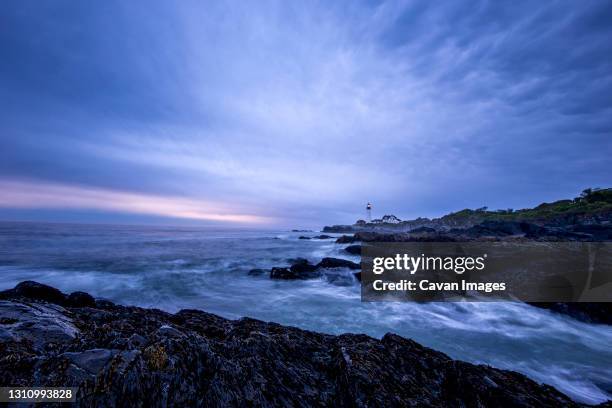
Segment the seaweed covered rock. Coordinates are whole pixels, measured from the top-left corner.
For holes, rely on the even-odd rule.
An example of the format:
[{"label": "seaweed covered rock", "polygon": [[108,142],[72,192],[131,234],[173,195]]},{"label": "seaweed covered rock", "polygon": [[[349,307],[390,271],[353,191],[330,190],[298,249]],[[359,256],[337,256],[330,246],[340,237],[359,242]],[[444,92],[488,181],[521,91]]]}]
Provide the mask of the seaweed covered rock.
[{"label": "seaweed covered rock", "polygon": [[15,290],[2,292],[4,300],[0,301],[0,383],[18,386],[71,386],[77,388],[76,407],[121,407],[139,406],[154,407],[212,407],[243,406],[266,407],[384,407],[388,406],[475,407],[493,406],[512,407],[574,407],[581,406],[550,386],[541,385],[518,373],[459,361],[394,334],[387,334],[380,340],[363,335],[346,334],[337,336],[318,333],[247,318],[231,320],[197,310],[185,310],[172,314],[158,310],[122,306],[106,301],[95,307],[71,307],[56,304]]}]

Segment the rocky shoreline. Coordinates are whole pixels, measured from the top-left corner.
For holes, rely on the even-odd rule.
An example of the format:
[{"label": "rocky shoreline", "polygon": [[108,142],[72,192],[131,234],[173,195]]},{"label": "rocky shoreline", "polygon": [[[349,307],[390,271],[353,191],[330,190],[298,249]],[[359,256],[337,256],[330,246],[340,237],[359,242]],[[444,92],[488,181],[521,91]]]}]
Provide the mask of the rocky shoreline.
[{"label": "rocky shoreline", "polygon": [[[253,276],[268,274],[271,279],[290,280],[300,280],[313,279],[323,277],[333,280],[342,278],[343,274],[339,273],[338,269],[361,270],[360,264],[344,259],[326,257],[316,264],[310,263],[307,259],[303,258],[291,259],[289,267],[274,267],[270,269],[253,269],[249,271],[249,275],[255,275]],[[353,276],[359,280],[360,278],[360,272],[353,272]]]},{"label": "rocky shoreline", "polygon": [[347,235],[337,238],[336,243],[375,242],[420,242],[424,241],[435,242],[497,241],[510,240],[527,240],[553,242],[607,242],[612,241],[612,223],[600,224],[578,224],[561,227],[542,226],[525,222],[511,221],[487,221],[465,228],[438,229],[427,227],[421,227],[403,232],[384,232],[372,230],[364,230],[356,232],[352,235]]},{"label": "rocky shoreline", "polygon": [[[361,245],[366,245],[371,242],[459,242],[482,241],[517,241],[562,242],[612,242],[612,225],[608,222],[601,224],[578,224],[561,227],[541,226],[524,222],[508,221],[486,221],[467,228],[457,228],[440,230],[428,227],[420,227],[410,231],[397,233],[370,231],[363,231],[350,235],[344,235],[336,239],[337,244],[351,244],[344,249],[351,254],[361,254]],[[564,314],[585,322],[599,324],[612,324],[612,303],[543,303],[529,303],[536,307],[544,308],[554,312]]]},{"label": "rocky shoreline", "polygon": [[76,406],[112,407],[117,406],[317,406],[364,407],[402,406],[477,407],[487,406],[522,407],[583,407],[550,386],[539,384],[518,373],[459,361],[394,334],[387,334],[380,340],[358,334],[328,335],[246,318],[232,321],[198,310],[183,310],[173,315],[159,310],[122,306],[78,292],[67,295],[54,288],[34,282],[22,282],[14,288],[0,293],[0,383],[13,386],[70,386],[78,388]]},{"label": "rocky shoreline", "polygon": [[[510,221],[486,221],[468,228],[457,228],[440,230],[428,227],[420,227],[410,231],[397,233],[372,231],[363,231],[350,235],[343,235],[335,239],[337,244],[349,244],[342,249],[349,255],[360,255],[362,246],[374,242],[436,242],[509,241],[527,242],[532,241],[543,242],[612,242],[612,224],[581,224],[562,227],[541,226],[524,222]],[[331,282],[347,282],[347,277],[354,282],[361,280],[360,265],[352,261],[327,257],[314,265],[304,258],[289,259],[289,266],[274,267],[270,269],[251,269],[249,275],[268,275],[271,279],[290,280],[301,280],[323,278]],[[530,304],[535,307],[544,308],[588,323],[601,324],[612,324],[612,303],[590,303],[586,302],[564,303],[549,303],[539,302]],[[353,271],[349,276],[341,270]]]}]

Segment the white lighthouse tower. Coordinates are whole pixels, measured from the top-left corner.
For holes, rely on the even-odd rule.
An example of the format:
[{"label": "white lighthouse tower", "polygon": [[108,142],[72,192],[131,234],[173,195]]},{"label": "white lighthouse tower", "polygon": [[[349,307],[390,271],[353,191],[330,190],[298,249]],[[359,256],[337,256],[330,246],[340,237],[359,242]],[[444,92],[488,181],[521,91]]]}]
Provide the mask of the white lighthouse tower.
[{"label": "white lighthouse tower", "polygon": [[367,213],[366,220],[369,223],[371,223],[371,214],[372,204],[369,202],[368,201],[366,208]]}]

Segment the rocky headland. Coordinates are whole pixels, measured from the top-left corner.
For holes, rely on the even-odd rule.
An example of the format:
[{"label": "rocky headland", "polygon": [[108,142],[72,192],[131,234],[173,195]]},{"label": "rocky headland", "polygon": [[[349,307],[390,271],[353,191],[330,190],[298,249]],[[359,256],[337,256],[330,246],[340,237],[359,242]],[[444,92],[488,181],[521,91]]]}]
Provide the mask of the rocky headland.
[{"label": "rocky headland", "polygon": [[78,292],[67,295],[52,287],[29,281],[0,293],[0,384],[14,386],[69,386],[78,388],[76,406],[129,407],[203,406],[208,407],[246,406],[277,407],[331,406],[348,407],[480,407],[489,406],[512,407],[583,407],[550,386],[539,384],[518,373],[459,361],[394,334],[387,334],[380,340],[359,334],[328,335],[246,318],[231,321],[199,310],[183,310],[173,315],[159,310],[122,306]]},{"label": "rocky headland", "polygon": [[396,233],[409,232],[421,229],[430,229],[441,232],[446,232],[455,229],[467,229],[488,221],[526,223],[533,225],[563,229],[570,226],[583,225],[600,225],[610,224],[612,217],[612,188],[605,189],[585,189],[580,196],[570,199],[560,200],[550,203],[543,203],[533,208],[514,210],[515,209],[490,210],[486,207],[475,209],[465,209],[432,219],[422,217],[411,220],[402,220],[390,214],[371,222],[360,220],[351,225],[336,225],[324,227],[323,232],[330,233],[346,233],[369,232]]}]

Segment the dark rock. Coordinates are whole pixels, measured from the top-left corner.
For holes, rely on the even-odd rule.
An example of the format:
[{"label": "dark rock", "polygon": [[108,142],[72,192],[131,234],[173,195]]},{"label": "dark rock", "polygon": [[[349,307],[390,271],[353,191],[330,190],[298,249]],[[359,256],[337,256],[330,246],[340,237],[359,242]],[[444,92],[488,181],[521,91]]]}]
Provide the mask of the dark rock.
[{"label": "dark rock", "polygon": [[538,307],[548,309],[555,312],[571,316],[576,319],[590,323],[607,324],[612,326],[612,303],[600,302],[595,303],[587,302],[558,303],[538,302],[532,302],[528,304]]},{"label": "dark rock", "polygon": [[545,233],[546,229],[542,227],[524,222],[508,221],[486,221],[479,224],[463,230],[458,230],[461,234],[469,236],[495,236],[526,235],[526,234],[530,236],[541,235]]},{"label": "dark rock", "polygon": [[305,236],[301,236],[297,239],[304,240],[309,240],[312,238],[310,237]]},{"label": "dark rock", "polygon": [[437,232],[436,229],[429,227],[422,226],[422,227],[415,228],[409,231],[411,233],[435,233]]},{"label": "dark rock", "polygon": [[269,270],[257,268],[249,270],[248,275],[254,276],[258,276],[263,275],[270,272],[269,271]]},{"label": "dark rock", "polygon": [[96,302],[96,307],[100,309],[111,309],[115,307],[116,305],[112,302],[110,300],[104,299],[96,299],[95,304]]},{"label": "dark rock", "polygon": [[350,233],[355,232],[355,227],[347,225],[335,225],[333,226],[325,226],[322,231],[322,232],[333,233]]},{"label": "dark rock", "polygon": [[384,232],[364,231],[356,232],[354,236],[337,240],[336,242],[350,243],[354,241],[371,242],[443,242],[491,240],[508,240],[522,238],[537,241],[612,241],[612,225],[604,224],[587,224],[542,226],[532,223],[520,221],[509,221],[489,220],[466,228],[453,228],[442,231],[427,227],[419,227],[408,232]]},{"label": "dark rock", "polygon": [[415,240],[410,234],[406,233],[389,233],[367,232],[359,232],[355,234],[355,238],[360,241],[365,242],[406,242]]},{"label": "dark rock", "polygon": [[136,333],[135,333],[127,339],[126,344],[127,348],[132,349],[140,347],[146,344],[147,343],[147,339],[140,335]]},{"label": "dark rock", "polygon": [[360,240],[354,236],[344,235],[340,237],[334,242],[342,244],[347,243],[352,243],[357,242]]},{"label": "dark rock", "polygon": [[274,279],[295,280],[301,280],[318,278],[323,276],[329,281],[335,283],[343,279],[347,282],[351,282],[351,279],[344,279],[348,276],[342,276],[336,272],[326,270],[328,269],[343,268],[356,269],[360,269],[360,265],[348,260],[333,258],[325,258],[316,265],[311,264],[306,258],[298,258],[289,261],[293,264],[289,268],[285,267],[273,267],[270,273],[270,278]]},{"label": "dark rock", "polygon": [[523,222],[505,221],[486,221],[468,228],[454,228],[444,231],[439,231],[433,228],[427,227],[419,227],[407,232],[385,233],[381,232],[363,231],[355,233],[355,238],[363,242],[445,242],[466,241],[489,237],[498,238],[502,238],[514,236],[521,236],[530,238],[543,236],[547,234],[548,229],[536,225]]},{"label": "dark rock", "polygon": [[589,224],[585,225],[576,225],[572,227],[572,231],[577,233],[588,234],[593,240],[598,241],[612,241],[612,224],[601,225],[595,224]]},{"label": "dark rock", "polygon": [[[246,318],[234,321],[196,310],[183,310],[174,315],[157,310],[115,305],[114,309],[68,308],[42,303],[26,306],[17,297],[0,302],[0,316],[8,311],[32,342],[0,335],[0,383],[25,386],[38,384],[72,386],[77,388],[76,407],[144,406],[149,407],[183,406],[198,407],[214,406],[303,407],[337,406],[342,407],[576,407],[581,406],[550,386],[541,385],[518,373],[454,360],[443,354],[396,335],[388,333],[380,340],[363,335],[346,334],[337,336],[312,332]],[[15,314],[9,311],[22,307],[41,308],[53,316],[48,322],[62,322],[80,327],[78,336],[66,336],[55,349],[35,346],[47,340],[39,325],[27,325],[31,315],[27,312]],[[150,340],[146,342],[132,342],[135,336]],[[112,344],[123,345],[113,349]]]},{"label": "dark rock", "polygon": [[309,263],[308,259],[302,257],[298,257],[296,258],[289,258],[287,261],[292,265],[305,265],[309,264]]},{"label": "dark rock", "polygon": [[14,289],[9,289],[1,291],[0,292],[0,299],[6,299],[15,297]]},{"label": "dark rock", "polygon": [[355,237],[362,242],[454,242],[468,239],[452,236],[446,233],[441,233],[421,235],[406,233],[388,233],[366,232],[360,232],[355,234]]},{"label": "dark rock", "polygon": [[563,241],[587,241],[592,240],[592,236],[589,234],[577,232],[574,232],[565,227],[550,227],[544,229],[543,233],[532,233],[526,234],[526,237],[532,239],[536,240],[541,239],[551,239]]},{"label": "dark rock", "polygon": [[323,234],[323,235],[314,236],[313,239],[319,239],[321,240],[334,238],[332,236],[326,235]]},{"label": "dark rock", "polygon": [[566,226],[552,226],[544,227],[532,223],[512,221],[486,221],[466,229],[451,229],[449,234],[473,238],[490,237],[502,238],[514,236],[522,236],[526,238],[534,240],[577,241],[590,241],[594,240],[603,241],[607,240],[612,235],[606,227],[598,225],[594,226],[579,225],[575,226],[570,225]]},{"label": "dark rock", "polygon": [[361,245],[352,245],[348,246],[344,249],[347,253],[355,255],[360,255],[361,253]]},{"label": "dark rock", "polygon": [[354,262],[347,260],[327,257],[322,259],[317,266],[320,268],[339,268],[360,269],[360,265]]},{"label": "dark rock", "polygon": [[[66,316],[66,311],[60,306],[48,303],[33,305],[14,301],[0,300],[0,351],[4,342],[29,343],[35,350],[42,350],[51,347],[72,342],[77,336],[79,332],[72,319]],[[13,291],[13,296],[18,299],[22,299],[22,296],[18,295]],[[0,374],[0,383],[5,384]],[[28,301],[34,300],[44,302],[39,299],[28,299]]]},{"label": "dark rock", "polygon": [[302,279],[311,279],[319,277],[321,274],[317,270],[317,266],[312,264],[307,260],[303,258],[298,258],[293,261],[290,268],[282,267],[273,267],[270,273],[270,278],[275,279],[285,279],[289,280]]},{"label": "dark rock", "polygon": [[101,371],[117,352],[116,350],[102,349],[91,349],[80,352],[67,352],[60,355],[60,357],[66,358],[78,367],[86,371],[90,374],[95,374]]},{"label": "dark rock", "polygon": [[302,279],[307,279],[318,276],[314,272],[317,270],[317,266],[310,264],[310,262],[305,259],[300,259],[299,261],[294,263],[290,268],[290,271],[297,275],[302,277]]},{"label": "dark rock", "polygon": [[271,269],[270,274],[270,278],[273,279],[299,279],[295,273],[291,272],[288,268],[279,267],[275,267]]},{"label": "dark rock", "polygon": [[16,295],[38,300],[46,301],[51,303],[62,304],[66,303],[66,295],[57,289],[47,285],[32,281],[25,281],[18,284],[13,290]]},{"label": "dark rock", "polygon": [[185,336],[186,335],[179,330],[169,325],[163,325],[157,330],[156,335],[160,337],[180,338]]},{"label": "dark rock", "polygon": [[520,224],[520,228],[522,232],[526,234],[526,237],[546,234],[546,228],[543,227],[532,223],[522,222]]},{"label": "dark rock", "polygon": [[95,299],[89,294],[84,292],[77,291],[68,295],[67,302],[68,305],[74,307],[95,307],[96,305]]}]

